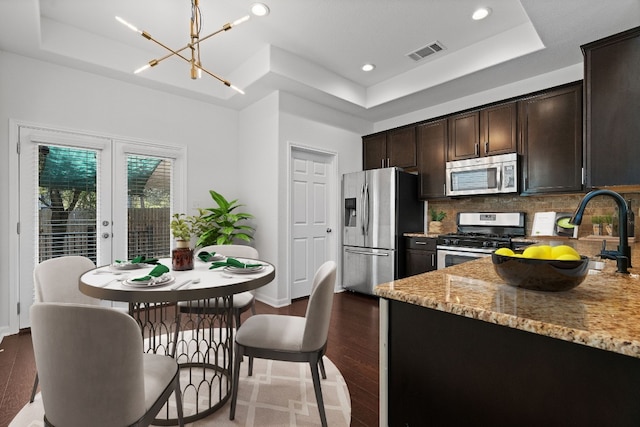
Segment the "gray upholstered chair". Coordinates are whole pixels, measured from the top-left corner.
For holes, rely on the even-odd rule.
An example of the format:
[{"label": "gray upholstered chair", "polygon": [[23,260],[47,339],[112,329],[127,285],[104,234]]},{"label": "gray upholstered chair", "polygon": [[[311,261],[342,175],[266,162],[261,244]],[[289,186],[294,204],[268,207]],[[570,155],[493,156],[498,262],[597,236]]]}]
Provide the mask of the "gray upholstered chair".
[{"label": "gray upholstered chair", "polygon": [[[100,305],[101,301],[83,294],[79,290],[79,278],[85,272],[95,268],[95,264],[88,258],[81,256],[64,256],[46,260],[35,266],[33,273],[33,278],[36,303],[47,302],[53,302],[74,303],[90,305]],[[33,402],[37,391],[38,383],[38,374],[36,373],[30,401]]]},{"label": "gray upholstered chair", "polygon": [[296,316],[263,314],[255,315],[246,320],[236,332],[234,365],[230,419],[234,419],[238,392],[240,361],[244,355],[250,356],[248,375],[252,376],[252,357],[295,362],[306,362],[310,365],[321,422],[323,426],[327,424],[318,369],[319,365],[323,379],[327,379],[322,360],[326,347],[333,300],[336,272],[336,263],[328,260],[317,271],[314,277],[305,317]]},{"label": "gray upholstered chair", "polygon": [[36,364],[40,377],[45,425],[63,427],[91,427],[149,426],[171,395],[175,393],[177,414],[179,425],[184,426],[179,378],[179,369],[175,359],[166,356],[144,353],[142,335],[136,321],[124,312],[106,307],[58,303],[39,303],[32,306],[30,311],[32,336]]},{"label": "gray upholstered chair", "polygon": [[[201,248],[198,253],[205,251],[211,253],[221,254],[227,257],[257,259],[259,258],[259,252],[254,247],[243,245],[212,245]],[[253,291],[247,291],[233,295],[233,314],[235,321],[236,329],[241,324],[241,314],[247,310],[251,309],[252,314],[255,314],[255,297]],[[181,302],[178,304],[181,312],[196,312],[204,314],[216,314],[225,309],[221,299],[218,301],[211,299],[206,306],[198,305],[198,301],[188,302]]]}]

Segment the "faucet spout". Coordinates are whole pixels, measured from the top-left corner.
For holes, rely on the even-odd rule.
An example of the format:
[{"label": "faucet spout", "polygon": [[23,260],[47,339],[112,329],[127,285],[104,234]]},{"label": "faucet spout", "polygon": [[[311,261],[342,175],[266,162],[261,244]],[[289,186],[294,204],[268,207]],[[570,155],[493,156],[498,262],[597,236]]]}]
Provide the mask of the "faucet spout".
[{"label": "faucet spout", "polygon": [[603,255],[608,258],[612,257],[617,260],[617,272],[628,274],[627,267],[631,267],[631,250],[628,244],[628,232],[627,225],[628,211],[625,199],[619,194],[610,190],[603,189],[592,191],[586,194],[580,203],[573,215],[569,221],[572,224],[577,225],[581,224],[584,211],[589,201],[596,196],[605,195],[613,198],[617,204],[619,216],[618,226],[619,234],[619,243],[617,251],[603,251]]}]

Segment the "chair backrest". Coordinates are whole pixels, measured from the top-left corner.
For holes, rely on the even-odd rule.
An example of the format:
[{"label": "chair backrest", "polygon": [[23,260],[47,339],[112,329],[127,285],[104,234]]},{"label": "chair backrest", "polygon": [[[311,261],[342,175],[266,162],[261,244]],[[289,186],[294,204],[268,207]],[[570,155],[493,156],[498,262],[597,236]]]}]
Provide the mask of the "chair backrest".
[{"label": "chair backrest", "polygon": [[139,327],[133,318],[122,312],[105,307],[58,303],[43,303],[33,305],[30,310],[32,339],[46,417],[54,426],[103,426],[130,425],[145,413],[145,398],[143,364],[143,344]]},{"label": "chair backrest", "polygon": [[257,259],[259,258],[258,250],[250,246],[244,245],[237,245],[231,244],[229,245],[212,245],[204,247],[199,251],[215,252],[229,257],[235,257]]},{"label": "chair backrest", "polygon": [[91,269],[95,268],[95,264],[88,258],[80,256],[64,256],[43,261],[34,268],[33,274],[36,302],[55,302],[74,303],[92,305],[100,305],[100,300],[85,295],[79,291],[79,279],[82,274]]},{"label": "chair backrest", "polygon": [[332,308],[336,275],[336,263],[333,261],[328,261],[319,267],[314,276],[312,288],[307,307],[305,316],[306,320],[301,351],[311,351],[319,349],[326,343],[327,339]]}]

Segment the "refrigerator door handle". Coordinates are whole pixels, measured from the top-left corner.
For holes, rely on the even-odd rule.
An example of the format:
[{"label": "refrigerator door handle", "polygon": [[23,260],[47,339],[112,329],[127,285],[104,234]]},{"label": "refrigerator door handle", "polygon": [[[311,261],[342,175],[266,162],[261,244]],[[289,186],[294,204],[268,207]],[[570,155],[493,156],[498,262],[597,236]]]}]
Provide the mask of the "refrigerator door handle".
[{"label": "refrigerator door handle", "polygon": [[365,233],[365,184],[362,184],[361,188],[360,207],[360,215],[361,219],[360,224],[361,232],[364,237]]},{"label": "refrigerator door handle", "polygon": [[364,251],[355,250],[349,249],[345,249],[346,252],[356,254],[362,255],[379,256],[388,257],[390,253],[384,253]]},{"label": "refrigerator door handle", "polygon": [[364,215],[365,220],[364,229],[364,236],[368,235],[370,218],[370,214],[369,209],[370,208],[369,201],[370,203],[369,196],[369,190],[368,183],[365,183],[364,188],[364,204],[365,202],[364,210],[365,214]]}]

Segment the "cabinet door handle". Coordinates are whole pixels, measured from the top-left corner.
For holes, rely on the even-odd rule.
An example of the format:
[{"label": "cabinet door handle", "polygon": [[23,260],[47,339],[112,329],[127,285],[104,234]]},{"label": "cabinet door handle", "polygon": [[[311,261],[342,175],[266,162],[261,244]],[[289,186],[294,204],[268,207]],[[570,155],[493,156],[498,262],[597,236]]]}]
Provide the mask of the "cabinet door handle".
[{"label": "cabinet door handle", "polygon": [[414,243],[417,245],[426,245],[427,243],[423,241],[415,241]]},{"label": "cabinet door handle", "polygon": [[385,159],[381,159],[381,168],[384,168]]},{"label": "cabinet door handle", "polygon": [[479,156],[479,143],[475,143],[474,146],[474,152],[475,156]]},{"label": "cabinet door handle", "polygon": [[489,142],[487,141],[485,141],[485,154],[488,154],[489,150]]},{"label": "cabinet door handle", "polygon": [[431,265],[434,266],[435,266],[435,255],[433,252],[431,255]]}]

